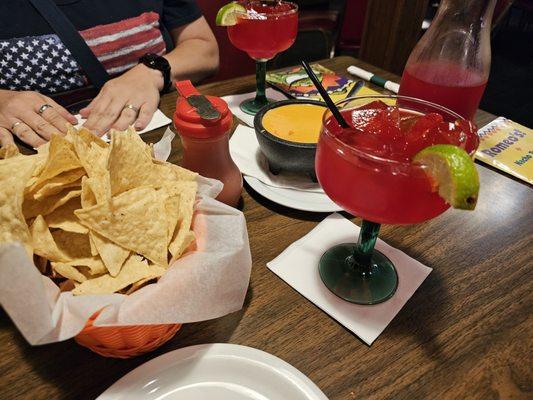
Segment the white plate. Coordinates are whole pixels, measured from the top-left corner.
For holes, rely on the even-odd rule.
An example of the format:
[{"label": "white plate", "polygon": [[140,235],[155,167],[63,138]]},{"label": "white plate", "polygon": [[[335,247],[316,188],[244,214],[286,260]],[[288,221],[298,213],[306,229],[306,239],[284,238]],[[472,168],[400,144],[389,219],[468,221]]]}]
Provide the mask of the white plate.
[{"label": "white plate", "polygon": [[97,400],[138,399],[148,400],[152,399],[209,400],[327,400],[327,398],[313,382],[299,371],[284,361],[268,353],[249,347],[230,344],[208,344],[188,347],[170,352],[149,361],[127,374],[99,396]]},{"label": "white plate", "polygon": [[314,212],[334,212],[343,211],[343,209],[333,202],[325,193],[305,191],[300,191],[291,189],[274,187],[267,185],[255,178],[245,175],[244,179],[257,193],[270,200],[281,205],[298,210]]}]

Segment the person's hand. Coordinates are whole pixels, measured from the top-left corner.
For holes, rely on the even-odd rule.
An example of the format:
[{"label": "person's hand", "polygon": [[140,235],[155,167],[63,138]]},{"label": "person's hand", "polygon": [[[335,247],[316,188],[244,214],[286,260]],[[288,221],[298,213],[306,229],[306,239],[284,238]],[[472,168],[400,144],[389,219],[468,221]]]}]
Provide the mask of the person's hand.
[{"label": "person's hand", "polygon": [[104,134],[111,128],[124,131],[128,126],[133,125],[136,130],[142,130],[147,126],[158,106],[160,98],[159,92],[164,83],[163,77],[161,72],[149,68],[141,63],[122,75],[109,81],[104,85],[96,98],[85,108],[80,110],[82,117],[87,118],[84,126],[100,135]]},{"label": "person's hand", "polygon": [[45,143],[50,139],[52,134],[60,133],[64,135],[67,131],[67,123],[76,124],[77,121],[75,117],[49,97],[32,91],[20,91],[0,90],[0,144],[2,147],[13,142],[13,134],[26,143],[35,148]]}]

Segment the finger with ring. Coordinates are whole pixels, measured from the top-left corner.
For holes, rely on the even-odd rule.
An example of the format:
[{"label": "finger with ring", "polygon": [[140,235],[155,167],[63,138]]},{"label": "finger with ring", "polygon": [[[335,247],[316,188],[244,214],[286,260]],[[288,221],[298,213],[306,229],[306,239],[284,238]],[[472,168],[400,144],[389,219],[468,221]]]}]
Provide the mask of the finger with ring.
[{"label": "finger with ring", "polygon": [[21,121],[18,121],[14,122],[11,126],[11,130],[10,128],[11,132],[15,133],[13,132],[15,132],[15,128],[23,123]]},{"label": "finger with ring", "polygon": [[38,113],[38,114],[42,115],[45,110],[49,108],[53,108],[53,106],[49,104],[44,104],[39,108]]},{"label": "finger with ring", "polygon": [[63,134],[67,132],[67,127],[70,123],[64,116],[60,114],[61,110],[60,108],[52,107],[42,115],[41,113],[41,117],[56,128],[59,132],[57,133],[63,133]]},{"label": "finger with ring", "polygon": [[139,108],[131,104],[128,104],[124,106],[123,110],[129,109],[133,111],[137,114],[139,113]]},{"label": "finger with ring", "polygon": [[[139,113],[139,110],[136,106],[128,105],[124,107],[119,119],[114,123],[113,128],[119,130],[124,130],[128,128],[128,126],[133,125]],[[126,112],[126,110],[130,110],[134,112]]]},{"label": "finger with ring", "polygon": [[[35,148],[41,145],[47,142],[41,137],[29,126],[25,123],[20,121],[16,121],[12,126],[12,131],[19,139]],[[13,131],[13,125],[17,129]]]}]

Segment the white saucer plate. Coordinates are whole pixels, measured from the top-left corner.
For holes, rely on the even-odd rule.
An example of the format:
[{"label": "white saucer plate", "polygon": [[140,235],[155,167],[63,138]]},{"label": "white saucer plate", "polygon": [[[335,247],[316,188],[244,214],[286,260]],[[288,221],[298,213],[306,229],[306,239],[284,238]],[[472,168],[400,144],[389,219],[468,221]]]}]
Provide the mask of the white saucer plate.
[{"label": "white saucer plate", "polygon": [[325,193],[295,190],[270,186],[253,177],[244,175],[244,179],[252,189],[262,196],[278,204],[301,211],[318,212],[338,212],[343,210],[330,199]]},{"label": "white saucer plate", "polygon": [[286,362],[268,353],[249,347],[230,344],[207,344],[188,347],[172,351],[149,361],[127,374],[99,396],[97,400],[139,399],[148,400],[202,400],[206,399],[231,400],[327,400],[327,398],[315,384],[301,372]]}]

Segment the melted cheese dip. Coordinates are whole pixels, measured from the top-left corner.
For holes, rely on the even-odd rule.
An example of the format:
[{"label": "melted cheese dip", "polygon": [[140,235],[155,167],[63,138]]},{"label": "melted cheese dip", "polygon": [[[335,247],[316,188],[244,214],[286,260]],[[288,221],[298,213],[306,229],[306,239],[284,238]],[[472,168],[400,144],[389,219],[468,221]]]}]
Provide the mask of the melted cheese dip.
[{"label": "melted cheese dip", "polygon": [[303,104],[291,104],[274,108],[270,110],[263,116],[262,123],[264,128],[273,135],[288,141],[302,143],[317,143],[322,125],[322,117],[326,109],[325,105]]}]

